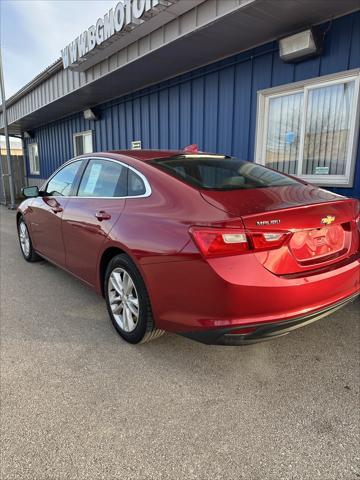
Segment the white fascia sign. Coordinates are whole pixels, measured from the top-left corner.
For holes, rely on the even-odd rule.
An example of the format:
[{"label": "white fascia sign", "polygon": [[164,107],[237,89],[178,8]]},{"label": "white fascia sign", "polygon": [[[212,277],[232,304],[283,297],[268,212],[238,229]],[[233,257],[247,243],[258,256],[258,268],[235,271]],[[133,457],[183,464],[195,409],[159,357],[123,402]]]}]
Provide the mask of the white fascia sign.
[{"label": "white fascia sign", "polygon": [[97,20],[96,24],[91,26],[61,51],[61,55],[64,69],[78,66],[87,60],[90,52],[102,45],[103,49],[106,45],[107,41],[116,35],[121,35],[133,30],[134,28],[158,13],[168,6],[172,4],[174,0],[122,0],[117,3],[117,5],[101,18]]}]

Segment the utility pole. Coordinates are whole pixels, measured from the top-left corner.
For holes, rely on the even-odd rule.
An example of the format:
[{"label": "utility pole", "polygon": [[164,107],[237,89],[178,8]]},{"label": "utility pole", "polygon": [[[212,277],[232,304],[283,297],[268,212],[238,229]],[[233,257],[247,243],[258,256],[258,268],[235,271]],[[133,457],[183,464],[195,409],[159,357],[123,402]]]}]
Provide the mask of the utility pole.
[{"label": "utility pole", "polygon": [[[6,100],[4,82],[2,62],[1,49],[0,47],[0,85],[2,101],[2,110],[3,114],[4,130],[6,147],[6,151],[8,171],[9,188],[10,192],[10,198],[9,209],[16,209],[15,198],[15,192],[13,178],[11,158],[10,148],[10,144],[8,132],[8,125],[6,105]],[[1,167],[2,179],[4,179],[2,168]],[[2,180],[3,184],[4,186],[4,180]],[[4,190],[4,196],[5,194],[5,188]]]},{"label": "utility pole", "polygon": [[0,150],[0,175],[1,179],[0,190],[0,204],[7,206],[6,205],[6,195],[4,178],[2,161],[1,154],[1,148]]}]

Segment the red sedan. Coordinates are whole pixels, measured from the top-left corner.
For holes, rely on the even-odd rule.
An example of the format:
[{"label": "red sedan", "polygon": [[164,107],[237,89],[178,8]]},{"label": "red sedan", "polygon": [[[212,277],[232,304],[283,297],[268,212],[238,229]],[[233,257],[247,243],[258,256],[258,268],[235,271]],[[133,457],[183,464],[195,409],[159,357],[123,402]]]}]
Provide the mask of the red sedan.
[{"label": "red sedan", "polygon": [[360,290],[359,202],[328,192],[300,180],[253,163],[226,156],[187,151],[149,151],[141,150],[98,153],[75,158],[60,167],[41,188],[27,186],[23,191],[27,198],[18,208],[17,223],[22,254],[30,262],[44,258],[73,274],[105,297],[110,317],[117,331],[127,342],[138,343],[153,339],[167,330],[210,344],[239,345],[276,337],[328,315],[355,298]]}]

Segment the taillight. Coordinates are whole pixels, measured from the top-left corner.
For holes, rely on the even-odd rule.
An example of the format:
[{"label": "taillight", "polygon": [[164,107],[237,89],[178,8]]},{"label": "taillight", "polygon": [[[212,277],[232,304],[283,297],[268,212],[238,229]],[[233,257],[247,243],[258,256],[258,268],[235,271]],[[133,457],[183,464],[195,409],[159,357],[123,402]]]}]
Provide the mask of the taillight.
[{"label": "taillight", "polygon": [[289,237],[291,235],[290,232],[250,232],[251,239],[255,250],[259,251],[262,250],[269,250],[278,248],[282,246]]},{"label": "taillight", "polygon": [[356,223],[358,231],[358,250],[360,253],[360,216],[359,216],[356,221]]},{"label": "taillight", "polygon": [[358,251],[360,251],[360,201],[358,201],[358,209],[356,218],[355,222],[357,227],[358,233]]},{"label": "taillight", "polygon": [[276,249],[283,245],[285,241],[289,236],[290,232],[253,232],[240,229],[221,228],[209,228],[193,227],[189,229],[191,235],[202,254],[207,257],[235,255],[253,251],[259,251]]},{"label": "taillight", "polygon": [[191,228],[190,232],[196,244],[204,256],[209,257],[213,256],[234,255],[248,251],[249,251],[249,245],[245,232],[234,229],[213,229]]}]

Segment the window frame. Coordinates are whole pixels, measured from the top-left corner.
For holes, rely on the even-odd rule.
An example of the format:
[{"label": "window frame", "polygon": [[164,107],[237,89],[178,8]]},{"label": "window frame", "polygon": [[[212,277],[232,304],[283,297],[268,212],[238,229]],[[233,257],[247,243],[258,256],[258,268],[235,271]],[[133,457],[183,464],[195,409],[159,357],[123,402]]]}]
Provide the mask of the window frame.
[{"label": "window frame", "polygon": [[[94,139],[93,130],[87,130],[85,131],[77,132],[73,134],[73,144],[74,156],[87,155],[93,153],[94,147]],[[86,152],[82,154],[78,153],[76,147],[76,138],[80,137],[84,137],[86,135],[91,135],[91,144],[92,152]]]},{"label": "window frame", "polygon": [[[297,161],[297,172],[293,175],[305,181],[321,186],[326,186],[352,188],[354,184],[354,177],[357,151],[358,147],[358,137],[356,134],[359,128],[360,106],[360,69],[355,69],[279,86],[272,88],[258,91],[257,100],[257,117],[254,162],[266,166],[266,146],[269,126],[268,121],[270,99],[293,94],[300,93],[304,93],[302,115],[300,128],[299,151]],[[350,115],[348,147],[345,169],[345,173],[341,175],[330,175],[302,174],[304,142],[306,119],[307,103],[309,91],[318,88],[339,84],[354,81],[354,98],[353,102],[354,106]]]},{"label": "window frame", "polygon": [[[123,199],[130,199],[147,198],[152,194],[152,190],[150,184],[145,175],[140,172],[135,168],[121,161],[105,157],[95,156],[88,156],[90,157],[76,158],[72,159],[68,161],[56,170],[46,181],[42,186],[40,190],[42,191],[46,191],[46,188],[53,177],[68,165],[75,162],[79,161],[83,162],[78,172],[77,178],[75,180],[74,187],[72,190],[72,195],[66,196],[62,196],[62,198],[68,198],[91,199],[95,200],[98,199],[110,200]],[[145,187],[145,193],[140,195],[132,196],[110,197],[102,197],[94,196],[88,197],[82,196],[78,196],[79,187],[85,171],[87,167],[90,160],[105,160],[117,163],[124,167],[129,169],[139,176],[144,183]]]},{"label": "window frame", "polygon": [[[38,142],[33,142],[28,144],[28,148],[29,166],[29,171],[30,175],[40,175],[40,164],[39,151]],[[37,154],[38,162],[37,169],[33,169],[33,158],[31,158],[30,151],[32,151],[35,146],[37,150]]]}]

